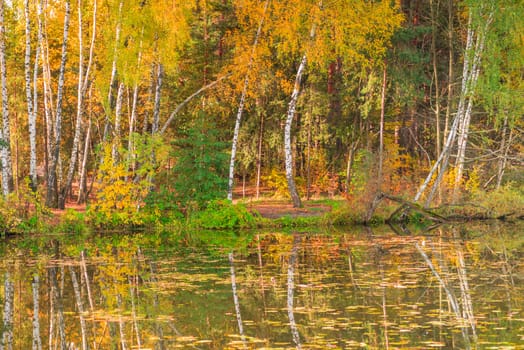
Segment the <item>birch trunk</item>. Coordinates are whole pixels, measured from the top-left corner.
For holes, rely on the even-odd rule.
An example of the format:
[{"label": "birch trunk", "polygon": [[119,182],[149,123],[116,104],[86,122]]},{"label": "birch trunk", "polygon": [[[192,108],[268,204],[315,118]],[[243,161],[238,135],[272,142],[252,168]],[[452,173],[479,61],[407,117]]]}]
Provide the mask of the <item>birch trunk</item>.
[{"label": "birch trunk", "polygon": [[32,325],[33,331],[32,346],[32,350],[42,350],[42,345],[40,332],[39,307],[39,276],[35,274],[33,277],[32,285],[33,303],[33,310]]},{"label": "birch trunk", "polygon": [[[113,49],[113,58],[112,65],[111,74],[108,92],[106,112],[106,119],[103,136],[103,141],[106,142],[109,135],[110,128],[111,126],[110,117],[112,113],[113,95],[112,89],[116,79],[117,68],[116,68],[118,53],[118,44],[120,40],[121,30],[121,16],[123,4],[123,0],[121,0],[119,4],[118,16],[116,28],[115,39],[115,45]],[[100,159],[103,161],[103,158]]]},{"label": "birch trunk", "polygon": [[256,188],[256,198],[258,201],[260,194],[260,183],[261,177],[262,155],[262,147],[263,143],[264,127],[264,115],[265,114],[261,113],[260,120],[260,126],[258,143],[257,160],[257,167]]},{"label": "birch trunk", "polygon": [[436,20],[437,13],[435,7],[434,0],[430,0],[430,11],[432,31],[431,46],[432,60],[433,78],[435,93],[435,104],[434,111],[436,119],[436,154],[440,154],[441,150],[441,137],[440,114],[440,93],[439,86],[438,71],[437,67],[438,61],[436,46],[437,27]]},{"label": "birch trunk", "polygon": [[43,95],[44,108],[45,126],[45,177],[47,182],[49,172],[53,137],[52,131],[53,119],[54,121],[52,108],[53,102],[52,93],[50,87],[50,76],[47,34],[47,22],[46,13],[43,8],[44,0],[41,0],[38,4],[37,9],[42,27],[41,54],[42,65]]},{"label": "birch trunk", "polygon": [[[302,203],[295,184],[293,171],[294,169],[293,158],[291,146],[291,129],[295,112],[301,85],[302,78],[307,62],[307,54],[305,52],[297,70],[293,91],[291,97],[288,107],[287,115],[285,124],[284,137],[285,164],[286,176],[288,187],[293,204],[293,206],[297,208],[302,207]],[[310,32],[310,40],[315,38],[316,25],[314,23]],[[319,5],[323,5],[321,1]]]},{"label": "birch trunk", "polygon": [[261,32],[263,23],[265,19],[265,15],[269,4],[269,0],[266,0],[261,20],[260,20],[255,37],[252,48],[252,50],[248,65],[243,87],[242,94],[240,100],[235,123],[234,134],[232,143],[230,163],[229,171],[228,186],[228,191],[227,198],[232,201],[232,196],[234,181],[234,175],[235,161],[237,148],[238,138],[242,116],[244,108],[247,91],[249,84],[249,74],[251,70],[253,63],[257,45]]},{"label": "birch trunk", "polygon": [[497,180],[496,185],[496,189],[499,189],[501,185],[507,163],[507,158],[511,144],[512,136],[512,131],[510,131],[509,137],[507,137],[508,121],[508,116],[506,113],[502,130],[502,138],[500,147],[499,152],[500,154],[498,162]]},{"label": "birch trunk", "polygon": [[78,0],[78,29],[79,51],[79,57],[77,97],[77,111],[74,137],[69,166],[65,183],[61,190],[59,198],[59,207],[63,209],[65,206],[65,202],[72,183],[75,168],[77,160],[81,134],[82,118],[84,110],[84,99],[87,88],[89,76],[89,72],[92,64],[96,32],[97,0],[94,1],[93,16],[93,26],[89,52],[89,56],[85,74],[84,73],[83,39],[82,16],[82,0]]},{"label": "birch trunk", "polygon": [[1,79],[2,101],[2,111],[3,115],[2,120],[2,129],[0,134],[0,138],[3,143],[0,147],[1,153],[0,151],[2,171],[2,188],[4,197],[13,191],[13,181],[11,156],[10,135],[10,123],[8,103],[6,56],[6,42],[4,14],[4,0],[0,0],[0,71]]},{"label": "birch trunk", "polygon": [[[131,113],[129,123],[128,151],[128,160],[131,168],[134,173],[136,167],[135,160],[134,145],[133,140],[133,136],[136,120],[136,114],[138,98],[138,84],[139,83],[135,82],[133,92],[132,104],[131,109]],[[140,69],[142,53],[142,39],[140,42],[137,63],[137,70]],[[126,180],[127,182],[127,175]],[[142,31],[143,34],[143,28]]]},{"label": "birch trunk", "polygon": [[[162,127],[159,132],[160,134],[164,134],[168,127],[177,115],[180,110],[188,103],[194,98],[203,92],[213,87],[223,80],[229,77],[230,74],[223,76],[212,82],[203,86],[198,90],[189,96],[183,101],[179,104],[177,106],[169,116],[167,120]],[[148,121],[146,117],[143,123],[147,124]],[[144,132],[148,128],[144,127]]]},{"label": "birch trunk", "polygon": [[[37,185],[36,156],[36,110],[37,106],[36,101],[36,81],[38,65],[37,61],[38,59],[38,52],[35,57],[34,74],[33,82],[35,85],[35,89],[33,93],[31,86],[31,28],[29,8],[29,0],[24,0],[25,30],[25,58],[24,62],[26,91],[28,118],[29,140],[30,146],[30,167],[29,171],[30,179],[30,186],[33,191],[36,191]],[[38,51],[38,44],[37,46],[37,53]]]},{"label": "birch trunk", "polygon": [[160,63],[158,63],[157,68],[157,79],[155,92],[155,96],[153,114],[153,118],[152,129],[151,134],[154,135],[158,132],[159,126],[160,113],[161,91],[162,86],[163,82],[163,65]]},{"label": "birch trunk", "polygon": [[[486,32],[493,16],[493,12],[491,12],[486,23],[484,28],[476,28],[476,39],[475,48],[473,53],[473,60],[467,90],[467,94],[468,104],[464,116],[461,120],[459,128],[457,146],[457,155],[455,163],[456,170],[456,174],[453,195],[453,200],[456,201],[458,196],[459,189],[462,182],[462,177],[464,169],[465,154],[469,132],[469,130],[474,94],[481,66],[481,59],[484,48]],[[470,54],[468,51],[466,54]]]},{"label": "birch trunk", "polygon": [[471,19],[471,12],[468,21],[468,29],[464,59],[460,97],[456,115],[450,127],[449,132],[442,150],[437,160],[434,164],[424,182],[423,182],[414,198],[415,203],[419,200],[429,184],[438,169],[438,174],[432,186],[431,193],[427,196],[425,206],[429,206],[436,190],[440,185],[443,175],[446,171],[449,163],[449,159],[451,150],[456,138],[458,128],[461,123],[464,116],[467,93],[468,93],[469,81],[471,77],[471,70],[469,54],[472,48],[473,42],[472,17]]},{"label": "birch trunk", "polygon": [[91,87],[89,90],[89,115],[87,125],[87,134],[85,138],[84,148],[83,155],[82,163],[80,172],[79,187],[78,201],[76,202],[79,204],[86,201],[87,183],[87,162],[89,153],[89,149],[91,140],[91,123],[92,125],[91,118],[92,108],[91,103],[92,99],[91,97],[92,91]]},{"label": "birch trunk", "polygon": [[112,154],[113,162],[116,162],[118,157],[118,148],[120,147],[121,137],[121,124],[122,104],[124,88],[124,84],[120,83],[118,88],[116,104],[115,109],[115,115],[114,136],[112,150]]},{"label": "birch trunk", "polygon": [[387,68],[386,63],[384,63],[383,72],[383,77],[381,93],[381,110],[380,115],[379,138],[379,158],[378,181],[378,185],[377,187],[379,192],[381,191],[383,180],[383,161],[384,155],[383,157],[384,145],[384,126],[385,106],[387,75]]},{"label": "birch trunk", "polygon": [[65,67],[67,56],[67,44],[69,31],[70,9],[70,1],[66,0],[65,5],[65,10],[64,27],[62,49],[61,60],[57,91],[57,101],[55,123],[55,138],[52,147],[52,151],[48,176],[46,205],[54,208],[58,207],[58,194],[57,171],[57,166],[59,162],[62,120],[63,89],[65,81]]},{"label": "birch trunk", "polygon": [[293,171],[294,169],[291,145],[291,129],[299,93],[303,72],[305,68],[307,60],[306,54],[304,54],[301,60],[296,77],[293,91],[290,102],[289,101],[287,116],[285,125],[284,142],[285,160],[286,178],[288,183],[288,187],[293,204],[294,207],[302,207],[302,203],[295,184]]},{"label": "birch trunk", "polygon": [[33,101],[32,114],[30,117],[29,127],[30,145],[30,168],[31,186],[34,191],[36,191],[38,185],[37,170],[36,134],[36,123],[38,108],[38,73],[39,61],[41,53],[41,47],[43,39],[42,35],[41,2],[38,2],[37,9],[37,44],[35,50],[33,73]]}]

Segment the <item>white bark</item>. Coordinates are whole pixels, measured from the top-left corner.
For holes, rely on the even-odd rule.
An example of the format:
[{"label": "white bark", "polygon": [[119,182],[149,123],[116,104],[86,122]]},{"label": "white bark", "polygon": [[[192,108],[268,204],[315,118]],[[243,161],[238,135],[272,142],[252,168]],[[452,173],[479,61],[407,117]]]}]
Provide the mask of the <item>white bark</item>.
[{"label": "white bark", "polygon": [[118,153],[118,149],[120,145],[121,139],[121,124],[122,104],[124,88],[124,84],[120,83],[118,89],[115,110],[115,120],[113,140],[112,153],[113,162],[117,161]]},{"label": "white bark", "polygon": [[10,129],[7,85],[6,56],[6,43],[4,13],[4,0],[0,0],[0,67],[2,103],[2,129],[0,133],[0,138],[3,142],[3,145],[0,145],[1,164],[2,168],[2,187],[3,195],[5,196],[12,192],[13,188],[12,169],[10,142]]},{"label": "white bark", "polygon": [[293,207],[302,207],[302,204],[296,188],[293,171],[294,169],[291,145],[291,129],[300,90],[300,86],[303,73],[304,72],[307,60],[306,54],[304,54],[302,58],[297,72],[293,92],[289,103],[285,127],[284,139],[285,161],[286,176],[288,184],[288,188],[293,202]]},{"label": "white bark", "polygon": [[249,84],[249,74],[251,70],[253,63],[257,45],[261,32],[263,23],[265,19],[265,15],[269,4],[269,0],[266,0],[264,7],[263,14],[258,26],[254,41],[253,43],[252,50],[248,65],[243,87],[242,94],[240,100],[235,123],[234,134],[232,144],[229,172],[228,187],[228,191],[227,198],[232,201],[232,196],[234,180],[234,175],[235,161],[237,148],[238,138],[242,116],[243,112]]},{"label": "white bark", "polygon": [[155,96],[153,114],[152,135],[156,134],[158,132],[160,115],[161,90],[163,82],[163,65],[160,63],[158,63],[157,68],[157,79],[155,92]]},{"label": "white bark", "polygon": [[160,134],[164,134],[168,127],[182,108],[194,98],[204,91],[213,87],[219,83],[221,81],[229,77],[231,75],[229,74],[224,76],[223,76],[212,82],[206,85],[205,85],[195,92],[189,96],[177,106],[174,110],[170,115],[159,132]]},{"label": "white bark", "polygon": [[493,9],[489,15],[484,27],[474,30],[471,28],[467,28],[476,34],[474,51],[471,53],[466,51],[466,55],[473,55],[473,61],[471,65],[469,78],[467,82],[466,92],[467,100],[467,106],[459,126],[457,146],[457,156],[455,161],[456,173],[453,195],[454,202],[457,198],[460,185],[461,185],[464,168],[465,154],[467,143],[471,118],[471,114],[473,103],[474,94],[476,87],[481,66],[481,59],[484,49],[486,33],[493,17]]},{"label": "white bark", "polygon": [[44,4],[44,0],[41,0],[38,4],[37,9],[38,13],[38,17],[40,20],[40,26],[42,27],[41,34],[41,50],[43,90],[44,112],[46,133],[45,142],[45,153],[46,179],[47,179],[49,171],[52,148],[53,133],[52,128],[54,118],[53,115],[54,113],[52,109],[53,103],[53,98],[51,88],[51,77],[50,73],[47,35],[47,22],[46,13],[43,8]]},{"label": "white bark", "polygon": [[261,168],[262,166],[262,147],[263,143],[264,127],[264,114],[261,114],[260,123],[259,137],[258,141],[257,162],[257,167],[256,188],[256,199],[259,199],[260,193]]},{"label": "white bark", "polygon": [[50,161],[50,165],[48,177],[46,204],[51,207],[56,207],[58,204],[57,166],[59,161],[61,136],[62,120],[63,91],[65,80],[65,67],[67,56],[67,44],[69,31],[70,9],[70,1],[66,0],[65,5],[64,30],[62,47],[61,60],[57,91],[57,99],[55,123],[55,138],[52,147],[52,152]]},{"label": "white bark", "polygon": [[82,0],[78,0],[78,29],[79,51],[79,56],[77,98],[77,110],[75,130],[71,154],[69,166],[65,183],[61,191],[59,199],[59,207],[64,208],[66,199],[72,183],[75,168],[78,156],[78,152],[81,135],[81,127],[83,123],[82,119],[84,110],[84,99],[87,88],[89,76],[89,72],[92,64],[96,32],[97,0],[94,1],[93,16],[93,27],[89,53],[88,64],[84,75],[84,57],[83,53],[84,47],[83,43],[82,12]]},{"label": "white bark", "polygon": [[469,53],[472,49],[474,33],[472,27],[472,23],[471,12],[468,21],[468,33],[466,41],[466,48],[464,58],[464,65],[462,71],[462,79],[460,99],[456,114],[441,152],[437,160],[431,169],[428,175],[420,187],[414,199],[416,203],[425,191],[431,180],[437,171],[439,170],[438,175],[433,184],[431,191],[426,200],[425,206],[429,206],[437,188],[439,187],[443,176],[447,169],[449,162],[450,153],[456,138],[458,128],[464,117],[465,106],[467,93],[468,93],[469,81],[471,77],[471,71]]},{"label": "white bark", "polygon": [[30,169],[31,185],[33,190],[36,190],[38,183],[37,172],[36,167],[37,169],[36,130],[36,123],[38,108],[38,75],[39,61],[41,53],[41,47],[43,39],[42,33],[41,6],[41,2],[38,2],[37,9],[37,41],[34,58],[33,77],[33,100],[32,115],[29,116],[30,120],[29,125],[30,147]]},{"label": "white bark", "polygon": [[118,44],[120,40],[121,30],[121,16],[123,4],[123,1],[120,1],[119,6],[115,37],[115,45],[113,49],[113,57],[111,74],[107,100],[106,123],[104,128],[103,141],[107,141],[109,135],[110,123],[110,117],[112,108],[113,98],[112,89],[115,82],[117,69],[116,67],[118,54]]},{"label": "white bark", "polygon": [[[136,120],[136,114],[138,98],[138,84],[139,83],[135,82],[133,92],[132,104],[131,109],[131,113],[129,123],[128,151],[128,159],[131,169],[135,170],[135,158],[134,149],[133,136]],[[137,63],[137,70],[139,70],[141,65],[142,49],[142,39],[140,42]]]},{"label": "white bark", "polygon": [[[38,65],[37,61],[38,59],[38,53],[36,54],[35,59],[33,83],[35,84],[35,88],[33,92],[31,85],[31,28],[29,8],[29,0],[24,0],[25,30],[25,58],[24,62],[25,70],[26,96],[27,101],[28,121],[30,152],[30,168],[29,172],[31,181],[30,185],[33,191],[35,191],[37,186],[37,173],[36,168],[37,164],[36,153],[36,110],[37,106],[36,101],[36,81]],[[37,45],[37,53],[38,49],[39,45]]]},{"label": "white bark", "polygon": [[383,164],[384,158],[383,154],[384,148],[384,128],[385,106],[386,91],[387,77],[387,69],[386,62],[384,62],[383,73],[383,77],[381,93],[381,110],[380,114],[379,137],[379,158],[378,181],[378,191],[381,191],[383,180]]},{"label": "white bark", "polygon": [[[307,55],[304,54],[299,65],[296,76],[293,90],[289,104],[287,114],[285,126],[284,137],[285,164],[286,174],[286,178],[288,183],[288,187],[293,203],[293,207],[302,207],[302,203],[297,191],[294,179],[293,169],[294,169],[293,159],[291,145],[291,129],[300,90],[303,73],[305,69],[307,61]],[[309,35],[311,40],[315,37],[316,25],[314,24]]]},{"label": "white bark", "polygon": [[87,182],[86,178],[87,174],[87,161],[89,153],[89,149],[91,140],[91,116],[92,110],[91,105],[92,97],[91,99],[92,87],[89,90],[89,113],[87,125],[87,134],[85,138],[83,156],[80,173],[79,186],[79,190],[78,199],[77,203],[81,203],[86,200]]},{"label": "white bark", "polygon": [[501,185],[508,159],[507,157],[511,146],[512,140],[513,131],[511,130],[507,138],[508,120],[508,116],[506,113],[502,130],[502,138],[500,147],[499,152],[500,152],[498,166],[496,188],[499,189]]}]

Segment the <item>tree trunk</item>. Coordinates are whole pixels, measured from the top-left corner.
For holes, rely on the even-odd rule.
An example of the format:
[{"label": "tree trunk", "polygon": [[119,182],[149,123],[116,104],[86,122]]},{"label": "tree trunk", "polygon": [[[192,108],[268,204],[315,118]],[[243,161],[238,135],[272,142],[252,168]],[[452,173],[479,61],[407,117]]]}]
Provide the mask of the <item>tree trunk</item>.
[{"label": "tree trunk", "polygon": [[118,158],[118,150],[121,144],[121,124],[122,104],[124,88],[124,84],[120,82],[118,90],[115,109],[115,117],[114,132],[114,136],[112,148],[112,158],[113,162],[116,162]]},{"label": "tree trunk", "polygon": [[[450,151],[460,129],[462,135],[459,141],[459,148],[465,145],[467,138],[464,138],[466,129],[469,125],[469,116],[471,112],[472,104],[472,94],[474,91],[480,67],[480,55],[483,48],[483,38],[481,42],[477,33],[475,48],[473,48],[475,33],[472,22],[472,14],[470,9],[468,24],[468,28],[466,46],[464,57],[463,70],[460,97],[456,115],[450,128],[449,133],[443,148],[436,162],[433,166],[425,180],[419,189],[414,199],[415,202],[419,200],[437,170],[439,169],[438,175],[426,200],[425,206],[428,207],[436,191],[439,186],[443,176],[447,169],[449,162]],[[473,60],[469,57],[473,52]],[[487,30],[487,26],[490,22],[487,22],[485,30]]]},{"label": "tree trunk", "polygon": [[[131,110],[130,118],[129,123],[128,151],[128,159],[129,165],[133,172],[134,173],[136,166],[135,162],[134,141],[133,132],[134,134],[136,119],[136,114],[138,98],[138,82],[135,82],[133,90],[133,94]],[[142,53],[142,39],[140,42],[137,63],[137,70],[140,69]],[[127,175],[126,180],[127,182]],[[142,31],[143,34],[143,28]]]},{"label": "tree trunk", "polygon": [[160,113],[161,91],[163,83],[163,66],[160,62],[157,65],[157,79],[155,92],[155,96],[153,114],[152,132],[150,133],[153,135],[157,133],[159,128]]},{"label": "tree trunk", "polygon": [[91,140],[91,109],[92,111],[91,104],[91,88],[89,91],[89,98],[90,102],[89,103],[90,107],[89,112],[89,118],[87,124],[87,133],[85,139],[84,147],[83,156],[80,173],[79,186],[79,190],[77,203],[79,204],[86,201],[87,183],[87,161],[89,153],[89,149]]},{"label": "tree trunk", "polygon": [[[189,96],[183,101],[179,104],[177,106],[169,116],[167,120],[162,127],[159,132],[160,134],[164,134],[168,127],[177,115],[180,110],[188,103],[194,98],[204,91],[213,87],[223,80],[229,77],[230,74],[223,76],[212,82],[208,84],[203,86],[198,90]],[[147,117],[144,122],[147,124]],[[146,128],[144,128],[145,133]]]},{"label": "tree trunk", "polygon": [[55,123],[55,138],[52,147],[52,151],[48,175],[46,206],[54,208],[58,207],[58,194],[57,171],[57,167],[59,162],[61,138],[62,118],[63,90],[65,79],[65,67],[67,56],[67,43],[69,31],[70,9],[70,1],[66,0],[65,5],[64,27],[62,49],[61,60],[57,92],[57,101]]},{"label": "tree trunk", "polygon": [[25,69],[26,97],[27,101],[28,121],[30,152],[30,168],[29,172],[30,176],[30,186],[32,191],[36,191],[37,187],[36,154],[36,110],[37,106],[36,101],[36,92],[38,61],[38,49],[39,45],[37,45],[37,53],[35,57],[34,74],[33,82],[35,85],[34,93],[31,87],[31,28],[29,8],[29,0],[24,0],[25,30],[25,59],[24,63]]},{"label": "tree trunk", "polygon": [[81,135],[82,118],[84,110],[84,98],[88,82],[90,67],[93,59],[93,55],[96,32],[96,18],[97,4],[96,0],[94,1],[93,16],[93,29],[90,47],[88,63],[85,75],[84,74],[83,49],[82,10],[82,0],[78,0],[78,22],[79,58],[78,84],[77,91],[77,112],[74,137],[68,172],[65,183],[61,190],[59,197],[59,206],[62,210],[65,206],[65,202],[69,191],[70,191],[77,159]]},{"label": "tree trunk", "polygon": [[228,186],[228,190],[227,199],[232,200],[233,187],[234,181],[234,175],[235,161],[237,148],[238,138],[242,116],[244,108],[247,91],[249,84],[249,74],[251,70],[259,38],[261,33],[262,27],[269,2],[269,0],[266,0],[261,20],[260,20],[255,37],[253,44],[252,49],[251,55],[248,63],[247,72],[245,77],[244,82],[242,93],[240,100],[235,123],[234,134],[232,143],[230,163],[229,171]]},{"label": "tree trunk", "polygon": [[[113,50],[113,57],[111,73],[110,81],[108,91],[107,104],[105,113],[106,117],[103,136],[103,142],[106,142],[108,139],[111,126],[111,119],[113,99],[113,93],[112,89],[116,79],[117,67],[118,48],[118,44],[120,40],[121,30],[121,16],[123,4],[123,0],[119,2],[118,16],[115,35],[115,44]],[[103,161],[103,157],[100,158],[101,162]]]},{"label": "tree trunk", "polygon": [[437,32],[436,17],[437,15],[435,7],[434,0],[430,0],[430,4],[431,24],[432,28],[431,49],[432,60],[433,78],[433,84],[435,92],[435,102],[434,111],[436,119],[436,154],[440,154],[441,148],[441,137],[440,114],[440,95],[438,73],[437,64],[438,60],[436,48],[436,38],[438,31]]},{"label": "tree trunk", "polygon": [[263,137],[264,133],[264,113],[261,113],[260,118],[260,126],[258,143],[257,160],[257,167],[256,188],[256,198],[258,201],[260,194],[260,184],[261,176],[262,154]]},{"label": "tree trunk", "polygon": [[2,172],[2,187],[3,195],[5,196],[13,191],[13,177],[11,156],[10,135],[10,123],[8,101],[7,83],[6,50],[6,39],[4,13],[4,0],[0,0],[0,67],[2,98],[2,129],[0,133],[0,138],[3,143],[0,146]]},{"label": "tree trunk", "polygon": [[507,163],[508,158],[507,157],[511,145],[512,135],[513,133],[511,129],[510,133],[508,138],[507,136],[508,122],[508,115],[506,114],[504,119],[504,123],[502,131],[502,138],[500,147],[499,152],[500,154],[498,162],[497,180],[496,187],[498,190],[501,186],[503,177]]},{"label": "tree trunk", "polygon": [[[481,66],[481,59],[484,48],[485,38],[488,28],[493,16],[493,10],[489,14],[488,18],[485,23],[485,27],[483,28],[478,27],[474,29],[468,26],[468,32],[472,30],[472,36],[476,36],[474,51],[470,52],[466,51],[466,55],[473,54],[473,61],[469,69],[469,73],[466,90],[467,94],[467,106],[463,117],[461,118],[458,132],[457,151],[457,156],[455,161],[456,173],[453,194],[453,201],[458,200],[458,194],[462,179],[464,169],[465,153],[468,138],[474,94]],[[470,17],[472,15],[470,9]],[[469,23],[471,26],[471,21]]]},{"label": "tree trunk", "polygon": [[305,68],[307,59],[305,54],[304,54],[298,68],[293,91],[290,102],[289,101],[287,116],[285,125],[284,144],[285,158],[286,178],[288,183],[288,187],[293,203],[293,207],[302,207],[302,203],[295,184],[293,170],[294,169],[291,145],[291,129],[294,116],[299,93],[302,76]]},{"label": "tree trunk", "polygon": [[377,188],[380,193],[382,187],[383,181],[383,164],[384,158],[383,154],[384,148],[384,127],[385,105],[387,77],[387,66],[385,61],[384,63],[383,72],[383,76],[381,94],[381,110],[380,115],[379,138],[379,156],[378,179]]}]

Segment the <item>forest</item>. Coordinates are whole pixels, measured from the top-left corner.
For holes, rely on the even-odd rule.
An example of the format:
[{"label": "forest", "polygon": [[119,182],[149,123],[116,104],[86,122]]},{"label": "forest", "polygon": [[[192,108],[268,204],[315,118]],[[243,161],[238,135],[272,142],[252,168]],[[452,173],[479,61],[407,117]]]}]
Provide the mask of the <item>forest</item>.
[{"label": "forest", "polygon": [[0,134],[1,187],[0,214],[2,231],[36,224],[48,210],[87,205],[89,220],[97,223],[138,224],[168,218],[180,220],[195,212],[230,205],[228,200],[282,198],[300,209],[305,199],[343,198],[349,208],[366,207],[379,192],[423,207],[470,202],[522,215],[524,192],[522,131],[524,107],[524,4],[517,0],[407,0],[385,1],[353,0],[156,0],[0,0],[0,59],[2,118]]}]

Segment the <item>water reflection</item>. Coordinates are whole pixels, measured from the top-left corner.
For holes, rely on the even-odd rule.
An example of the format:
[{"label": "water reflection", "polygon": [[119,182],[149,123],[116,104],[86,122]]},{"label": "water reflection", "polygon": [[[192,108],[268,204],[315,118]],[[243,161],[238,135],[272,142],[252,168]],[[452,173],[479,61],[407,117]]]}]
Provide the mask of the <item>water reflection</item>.
[{"label": "water reflection", "polygon": [[181,348],[210,349],[285,348],[309,349],[386,348],[515,348],[524,345],[524,240],[521,226],[476,228],[470,227],[440,228],[427,235],[400,236],[389,230],[333,232],[322,234],[294,233],[260,233],[247,239],[245,234],[233,250],[206,246],[181,248],[176,239],[154,235],[69,237],[63,239],[15,240],[5,242],[1,250],[0,274],[3,278],[1,292],[2,318],[2,349],[166,349]]}]

